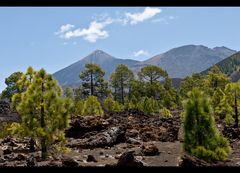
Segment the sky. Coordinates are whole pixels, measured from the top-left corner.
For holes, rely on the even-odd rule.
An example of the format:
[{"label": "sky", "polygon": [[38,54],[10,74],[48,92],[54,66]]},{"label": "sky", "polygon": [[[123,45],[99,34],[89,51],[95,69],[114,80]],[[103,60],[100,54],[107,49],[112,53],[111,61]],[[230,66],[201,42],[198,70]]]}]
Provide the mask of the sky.
[{"label": "sky", "polygon": [[0,93],[6,86],[4,83],[6,77],[14,72],[19,71],[25,72],[27,67],[31,65],[34,69],[38,70],[42,68],[46,69],[48,73],[53,73],[83,58],[98,48],[117,58],[127,59],[133,59],[142,61],[173,48],[189,44],[202,45],[212,48],[218,46],[224,46],[238,51],[240,44],[240,7],[136,7],[0,7]]}]

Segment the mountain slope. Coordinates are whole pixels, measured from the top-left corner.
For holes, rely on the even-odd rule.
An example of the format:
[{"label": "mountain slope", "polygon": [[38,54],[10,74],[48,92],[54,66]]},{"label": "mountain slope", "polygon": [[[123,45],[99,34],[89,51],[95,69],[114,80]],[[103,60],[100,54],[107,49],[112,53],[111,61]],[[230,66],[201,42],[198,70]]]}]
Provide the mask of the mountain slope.
[{"label": "mountain slope", "polygon": [[53,74],[54,78],[59,82],[61,86],[74,86],[79,85],[81,81],[80,82],[79,74],[84,70],[85,66],[85,64],[90,63],[95,63],[101,66],[105,72],[105,78],[108,80],[111,74],[115,69],[118,64],[124,64],[128,66],[138,63],[138,61],[127,59],[119,59],[112,56],[100,50],[96,50],[90,54],[86,57],[75,63]]},{"label": "mountain slope", "polygon": [[134,71],[135,75],[142,68],[150,64],[159,66],[167,71],[171,78],[183,78],[195,72],[199,72],[203,71],[207,69],[213,65],[237,52],[225,47],[216,47],[212,49],[201,45],[187,45],[172,49],[164,53],[155,56],[147,60],[142,62],[134,60],[126,59],[119,59],[112,56],[100,50],[97,50],[75,63],[53,74],[54,78],[59,82],[62,87],[69,86],[76,86],[80,84],[80,80],[79,75],[84,69],[86,63],[95,63],[101,66],[105,72],[105,79],[109,79],[110,75],[114,71],[118,64],[123,64],[127,65],[130,69]]},{"label": "mountain slope", "polygon": [[[219,67],[221,71],[231,77],[234,82],[240,79],[240,74],[239,70],[240,64],[240,52],[238,52],[221,61],[215,64]],[[206,74],[209,70],[211,67],[201,73]]]},{"label": "mountain slope", "polygon": [[165,69],[172,78],[183,78],[195,72],[200,72],[206,69],[227,57],[235,53],[236,53],[236,51],[229,49],[225,47],[216,47],[212,49],[209,48],[205,46],[199,45],[185,45],[187,46],[183,46],[176,48],[170,50],[165,53],[157,55],[137,65],[135,65],[135,68],[139,69],[144,66],[149,65],[147,64],[157,65]]}]

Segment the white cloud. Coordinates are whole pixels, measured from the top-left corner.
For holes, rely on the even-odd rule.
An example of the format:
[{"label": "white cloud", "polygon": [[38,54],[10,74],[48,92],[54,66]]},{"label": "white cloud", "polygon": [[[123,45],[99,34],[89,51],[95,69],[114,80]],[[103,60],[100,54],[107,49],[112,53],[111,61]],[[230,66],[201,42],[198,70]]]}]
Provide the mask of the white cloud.
[{"label": "white cloud", "polygon": [[82,28],[75,28],[75,26],[71,24],[67,24],[63,25],[59,28],[58,32],[54,33],[57,35],[61,38],[65,39],[69,39],[79,37],[89,42],[94,43],[99,39],[105,39],[110,36],[109,35],[108,31],[104,28],[107,26],[111,24],[120,24],[125,26],[125,25],[129,24],[134,25],[136,24],[152,18],[159,13],[161,13],[162,10],[158,8],[148,7],[147,7],[142,11],[144,12],[134,13],[126,12],[121,13],[117,12],[115,17],[111,17],[108,13],[104,13],[95,15],[91,18],[94,20],[90,23],[88,27]]},{"label": "white cloud", "polygon": [[66,32],[70,30],[76,26],[69,24],[64,24],[66,25],[62,25],[59,30],[59,31],[54,34],[59,35],[60,35],[60,36],[64,34]]},{"label": "white cloud", "polygon": [[138,23],[152,18],[159,13],[161,13],[162,10],[158,8],[148,7],[146,7],[142,13],[128,13],[130,12],[125,13],[126,18],[131,22],[129,23],[133,25]]},{"label": "white cloud", "polygon": [[99,22],[95,21],[91,22],[88,28],[82,28],[84,29],[79,28],[72,31],[69,31],[64,34],[64,38],[67,39],[73,38],[76,37],[81,37],[86,40],[93,43],[96,42],[97,39],[103,39],[108,37],[109,35],[107,31],[103,29],[105,28],[105,27],[113,22],[111,18],[109,18],[102,22]]},{"label": "white cloud", "polygon": [[143,50],[139,50],[139,51],[133,53],[133,54],[135,57],[144,56],[148,56],[150,54],[148,52]]},{"label": "white cloud", "polygon": [[172,20],[177,19],[177,16],[165,16],[163,17],[154,19],[150,22],[156,23],[160,22],[165,24],[169,24],[169,21]]}]

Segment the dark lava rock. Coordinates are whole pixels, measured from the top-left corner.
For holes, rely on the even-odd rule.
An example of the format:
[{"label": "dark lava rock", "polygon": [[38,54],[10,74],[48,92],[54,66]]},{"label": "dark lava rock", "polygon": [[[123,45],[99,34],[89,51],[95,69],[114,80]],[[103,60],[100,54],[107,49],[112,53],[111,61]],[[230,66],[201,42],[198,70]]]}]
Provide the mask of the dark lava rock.
[{"label": "dark lava rock", "polygon": [[87,160],[85,161],[90,162],[98,162],[93,155],[88,155]]},{"label": "dark lava rock", "polygon": [[14,160],[21,161],[26,160],[28,158],[26,156],[22,154],[18,154],[14,159]]},{"label": "dark lava rock", "polygon": [[126,141],[126,143],[138,145],[142,143],[141,142],[133,138],[128,138]]},{"label": "dark lava rock", "polygon": [[96,148],[100,147],[102,148],[106,147],[110,147],[114,145],[119,143],[124,142],[126,141],[125,134],[126,130],[119,127],[113,127],[107,130],[108,131],[101,132],[96,135],[92,136],[89,138],[85,140],[79,142],[76,146],[83,148]]},{"label": "dark lava rock", "polygon": [[13,152],[13,148],[14,147],[11,146],[7,147],[4,151],[3,149],[3,153],[4,155],[11,154]]},{"label": "dark lava rock", "polygon": [[62,165],[66,167],[74,167],[79,166],[78,162],[73,159],[69,157],[64,157],[62,161]]},{"label": "dark lava rock", "polygon": [[143,145],[142,148],[142,154],[146,156],[152,156],[159,155],[159,151],[157,147],[153,144],[150,144],[146,146]]},{"label": "dark lava rock", "polygon": [[144,114],[144,112],[140,111],[137,109],[129,109],[127,113],[127,114],[132,115],[143,116]]},{"label": "dark lava rock", "polygon": [[10,103],[6,101],[2,100],[0,100],[0,114],[8,114],[10,111]]},{"label": "dark lava rock", "polygon": [[34,155],[31,155],[27,160],[27,164],[26,162],[27,167],[32,167],[37,166],[37,163],[35,158]]},{"label": "dark lava rock", "polygon": [[0,157],[0,163],[4,163],[6,160],[7,159],[3,159],[5,158]]},{"label": "dark lava rock", "polygon": [[182,162],[180,164],[181,167],[202,167],[211,166],[210,164],[203,160],[199,159],[196,157],[188,155],[184,155],[182,159]]},{"label": "dark lava rock", "polygon": [[126,137],[136,137],[138,134],[138,130],[134,129],[130,129],[132,130],[127,130],[126,133]]},{"label": "dark lava rock", "polygon": [[121,155],[118,161],[116,166],[123,166],[138,167],[142,167],[144,166],[142,162],[135,159],[134,154],[133,156],[134,151],[128,151],[130,152],[126,152]]},{"label": "dark lava rock", "polygon": [[102,119],[104,118],[100,116],[84,116],[86,117],[77,116],[79,117],[75,117],[71,120],[70,127],[67,131],[66,129],[66,135],[67,137],[80,138],[88,132],[96,131],[100,131],[104,129],[106,129],[109,124],[106,120]]},{"label": "dark lava rock", "polygon": [[230,139],[240,139],[240,128],[233,127],[235,126],[233,125],[225,125],[223,131],[223,135],[229,138]]}]

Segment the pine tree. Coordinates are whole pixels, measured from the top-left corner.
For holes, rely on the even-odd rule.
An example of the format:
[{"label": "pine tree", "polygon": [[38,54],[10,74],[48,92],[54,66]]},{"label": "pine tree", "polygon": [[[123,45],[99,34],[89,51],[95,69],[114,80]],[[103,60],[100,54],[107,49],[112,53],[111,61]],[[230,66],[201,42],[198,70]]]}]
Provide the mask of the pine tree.
[{"label": "pine tree", "polygon": [[64,89],[63,96],[72,100],[73,100],[74,96],[73,97],[74,92],[73,94],[73,89],[69,87],[67,87]]},{"label": "pine tree", "polygon": [[[19,89],[20,90],[22,91],[20,92],[15,93],[12,97],[12,101],[11,106],[13,111],[17,111],[17,106],[22,102],[22,98],[23,92],[26,92],[27,88],[32,84],[34,76],[36,73],[32,67],[30,65],[27,70],[25,74],[22,74],[20,78],[17,82]],[[30,134],[30,151],[33,152],[35,151],[35,146],[34,148],[35,143],[34,136]],[[16,129],[13,131],[18,131],[16,130],[20,128],[17,128],[17,127],[21,127],[16,124],[12,123],[13,130],[15,126],[16,128]],[[28,126],[29,130],[33,130],[33,125]],[[34,121],[30,121],[31,124]],[[27,117],[30,118],[34,118],[32,117]]]},{"label": "pine tree", "polygon": [[175,108],[176,107],[177,99],[177,91],[173,88],[171,79],[168,77],[167,76],[164,82],[164,90],[165,88],[163,95],[163,106],[169,109],[171,108]]},{"label": "pine tree", "polygon": [[82,90],[79,86],[78,88],[74,88],[73,90],[73,94],[74,102],[80,101],[83,97],[82,96]]},{"label": "pine tree", "polygon": [[108,112],[112,113],[115,112],[122,112],[124,110],[124,106],[120,104],[116,101],[114,100],[112,95],[110,93],[109,95],[104,101],[104,107],[107,111]]},{"label": "pine tree", "polygon": [[155,99],[146,97],[143,97],[140,102],[137,106],[137,108],[141,111],[145,113],[143,114],[150,115],[156,115],[154,114],[159,113],[160,109],[158,103]]},{"label": "pine tree", "polygon": [[198,73],[194,73],[190,76],[188,76],[181,81],[180,88],[180,94],[183,99],[187,98],[187,94],[190,90],[191,92],[193,88],[199,88],[199,89],[204,91],[206,87],[206,83],[207,83],[204,75]]},{"label": "pine tree", "polygon": [[108,90],[108,85],[107,81],[105,81],[103,77],[104,77],[105,73],[102,69],[101,67],[96,64],[86,64],[85,67],[86,69],[80,74],[80,78],[82,81],[82,90],[84,95],[87,96],[92,95],[90,96],[95,96],[99,98],[104,99],[107,95],[109,91]]},{"label": "pine tree", "polygon": [[1,99],[6,99],[10,101],[11,101],[12,97],[15,93],[19,93],[22,92],[17,83],[19,79],[20,79],[23,74],[22,72],[15,72],[10,75],[10,76],[5,79],[5,84],[8,86],[2,91],[1,95]]},{"label": "pine tree", "polygon": [[129,98],[130,100],[134,97],[135,99],[140,100],[142,96],[143,97],[146,96],[145,91],[146,89],[145,84],[144,82],[139,80],[133,79],[133,81],[131,83],[131,94]]},{"label": "pine tree", "polygon": [[164,88],[160,82],[165,79],[168,75],[167,72],[162,69],[158,66],[150,65],[147,66],[142,68],[138,74],[139,80],[146,86],[141,86],[145,88],[145,96],[149,97],[153,97],[155,99],[159,99],[161,94],[163,93]]},{"label": "pine tree", "polygon": [[77,115],[83,115],[84,103],[84,101],[82,100],[78,100],[74,102],[74,114]]},{"label": "pine tree", "polygon": [[134,76],[133,72],[125,65],[121,64],[119,65],[118,65],[115,71],[111,76],[111,84],[114,89],[114,91],[115,97],[119,95],[120,97],[119,101],[120,100],[123,105],[124,103],[124,97],[126,96],[126,92],[130,94],[130,91],[131,83],[134,77]]},{"label": "pine tree", "polygon": [[228,156],[231,150],[230,145],[226,138],[222,137],[216,127],[212,109],[209,98],[205,96],[203,92],[196,88],[195,88],[190,92],[188,94],[188,99],[184,101],[184,148],[186,152],[190,154],[210,162],[220,160],[225,160]]},{"label": "pine tree", "polygon": [[239,97],[240,99],[240,83],[238,82],[236,83],[230,83],[226,85],[222,95],[218,96],[220,97],[220,101],[218,105],[217,105],[215,109],[217,114],[220,115],[225,115],[225,117],[224,117],[227,123],[232,123],[235,119],[235,124],[233,125],[237,128],[238,128],[239,122],[239,113],[238,109],[240,102]]},{"label": "pine tree", "polygon": [[222,73],[220,69],[219,70],[218,66],[214,65],[209,71],[206,77],[207,85],[207,91],[206,91],[211,97],[214,93],[214,91],[215,91],[219,88],[223,90],[225,88],[226,84],[230,83],[230,79],[226,74]]},{"label": "pine tree", "polygon": [[89,96],[89,98],[88,96],[86,100],[85,100],[83,109],[82,114],[85,116],[90,115],[94,115],[99,116],[103,115],[103,111],[100,103],[97,99],[97,97],[93,96]]},{"label": "pine tree", "polygon": [[62,146],[65,141],[64,135],[64,131],[69,125],[70,118],[69,115],[69,111],[71,106],[71,102],[67,99],[61,99],[61,89],[51,75],[47,74],[44,69],[35,72],[32,68],[29,68],[27,72],[22,79],[20,83],[21,83],[22,87],[26,87],[26,91],[21,94],[19,100],[19,95],[14,97],[15,101],[20,101],[16,107],[17,111],[20,115],[22,120],[21,124],[15,125],[17,135],[29,137],[33,140],[40,140],[41,144],[42,158],[45,159],[47,155],[48,146],[51,146],[55,141],[59,141]]}]

